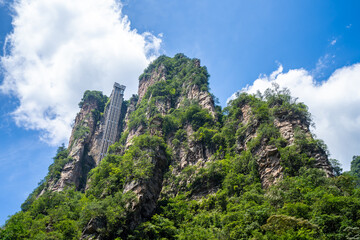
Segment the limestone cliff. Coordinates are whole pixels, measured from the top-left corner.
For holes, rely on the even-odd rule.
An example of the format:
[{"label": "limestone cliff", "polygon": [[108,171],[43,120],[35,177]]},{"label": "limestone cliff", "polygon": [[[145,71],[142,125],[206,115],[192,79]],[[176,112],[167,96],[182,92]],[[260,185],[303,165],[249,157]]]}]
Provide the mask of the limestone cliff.
[{"label": "limestone cliff", "polygon": [[102,116],[100,112],[104,112],[104,101],[106,101],[107,97],[103,96],[101,92],[93,91],[94,92],[87,91],[82,99],[80,112],[76,116],[68,146],[68,160],[62,168],[59,178],[53,178],[49,180],[48,187],[44,190],[61,191],[66,187],[73,186],[78,190],[84,190],[86,185],[88,172],[93,168],[98,165],[102,138],[103,134],[104,122],[104,116]]},{"label": "limestone cliff", "polygon": [[49,190],[55,191],[59,191],[63,190],[65,186],[75,185],[76,189],[83,189],[85,185],[86,181],[86,173],[95,166],[95,162],[93,156],[86,154],[91,146],[96,127],[96,120],[92,114],[92,110],[97,109],[96,102],[92,101],[85,104],[77,115],[75,121],[71,136],[69,143],[69,153],[70,161],[64,166],[59,179],[51,179],[49,186]]},{"label": "limestone cliff", "polygon": [[[258,138],[260,142],[257,146],[251,149],[251,152],[255,155],[258,166],[259,176],[261,180],[263,187],[267,188],[268,187],[282,179],[284,175],[284,166],[282,163],[281,155],[279,148],[286,146],[290,147],[296,145],[296,137],[297,133],[302,133],[304,137],[311,141],[314,140],[309,128],[310,123],[301,118],[301,115],[296,114],[291,116],[291,110],[287,110],[274,114],[273,118],[270,119],[270,124],[279,132],[279,136],[283,141],[283,146],[280,146],[270,141],[271,137],[267,136],[259,138],[259,129],[263,120],[259,120],[254,116],[253,109],[249,103],[243,103],[238,106],[241,111],[240,117],[239,118],[240,122],[239,126],[245,127],[242,138],[237,143],[237,149],[239,153],[244,150],[248,150],[252,147],[250,143]],[[333,176],[332,169],[325,151],[319,145],[315,145],[306,150],[306,154],[313,160],[312,166],[324,170],[327,176]]]},{"label": "limestone cliff", "polygon": [[[137,203],[133,205],[134,214],[132,219],[129,223],[130,228],[134,228],[141,222],[150,217],[155,209],[161,192],[164,191],[164,186],[173,184],[164,178],[164,174],[169,171],[168,169],[169,165],[173,166],[172,175],[176,176],[180,174],[182,169],[188,166],[193,166],[203,167],[210,157],[213,150],[210,149],[202,144],[197,143],[193,138],[194,129],[190,123],[186,122],[178,129],[170,129],[170,134],[164,127],[167,123],[168,116],[174,111],[184,109],[190,104],[195,104],[208,112],[215,122],[216,113],[213,100],[210,94],[207,90],[207,75],[201,90],[201,85],[192,83],[198,77],[197,73],[202,73],[206,69],[200,66],[200,62],[198,59],[190,60],[181,54],[174,57],[182,62],[182,66],[178,66],[178,69],[174,71],[175,66],[165,61],[159,60],[153,64],[157,66],[150,70],[146,69],[144,74],[140,77],[139,83],[138,98],[135,106],[135,98],[132,98],[125,119],[124,139],[125,150],[131,146],[133,139],[143,134],[149,134],[152,136],[159,136],[163,137],[172,154],[170,161],[166,158],[165,149],[156,151],[157,155],[152,159],[152,163],[155,165],[154,170],[147,181],[131,181],[124,186],[124,192],[131,191],[135,192],[137,196]],[[170,82],[174,81],[174,78],[178,78],[178,82],[170,90],[168,96],[162,93],[158,95],[157,90],[163,87]],[[175,132],[172,130],[183,130],[182,140],[184,144],[173,144]],[[181,75],[181,71],[185,68],[191,69],[185,78]],[[134,126],[137,117],[142,118],[141,122]]]}]

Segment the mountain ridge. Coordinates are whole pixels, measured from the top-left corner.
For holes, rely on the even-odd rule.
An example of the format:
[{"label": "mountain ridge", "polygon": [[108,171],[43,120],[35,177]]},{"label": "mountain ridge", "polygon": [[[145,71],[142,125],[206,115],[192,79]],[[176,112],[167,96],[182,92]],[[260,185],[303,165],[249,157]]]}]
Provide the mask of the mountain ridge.
[{"label": "mountain ridge", "polygon": [[[279,208],[275,199],[283,199],[276,194],[282,191],[287,194],[281,187],[290,179],[305,179],[293,181],[308,181],[306,177],[314,177],[327,187],[334,183],[334,170],[329,161],[324,143],[316,140],[310,131],[311,117],[303,103],[297,103],[290,95],[289,91],[275,86],[263,94],[251,95],[242,92],[223,110],[215,104],[214,97],[209,91],[207,68],[201,66],[199,59],[190,59],[181,53],[173,58],[162,56],[149,65],[140,77],[138,94],[123,103],[116,143],[110,146],[106,157],[102,161],[97,161],[106,113],[108,98],[98,91],[86,91],[80,105],[81,109],[76,118],[68,148],[59,148],[54,164],[49,168],[49,174],[23,205],[21,215],[31,214],[42,219],[40,213],[45,216],[37,229],[24,233],[23,238],[56,235],[69,239],[151,239],[165,237],[169,239],[197,236],[194,227],[206,236],[212,236],[218,239],[234,239],[258,236],[274,236],[301,231],[308,237],[317,237],[326,234],[319,227],[319,223],[309,217],[284,212],[285,203]],[[265,213],[254,213],[259,219],[245,220],[237,225],[226,217],[237,205],[242,209],[241,201],[249,201],[250,206],[261,205]],[[49,198],[61,198],[75,209],[75,216],[66,211],[64,219],[52,216],[50,212],[60,208],[52,202],[39,204]],[[207,212],[224,220],[211,219],[211,228],[202,225],[196,217]],[[286,226],[279,232],[274,227],[277,221],[290,221],[292,225]],[[69,223],[68,236],[64,229],[65,219]],[[11,224],[10,219],[1,234],[5,234]],[[23,220],[32,226],[37,221]],[[195,210],[194,217],[187,215]],[[242,219],[245,215],[239,214],[237,218]],[[253,226],[247,231],[246,224]],[[43,205],[47,207],[41,211]],[[188,224],[194,222],[193,227]]]}]

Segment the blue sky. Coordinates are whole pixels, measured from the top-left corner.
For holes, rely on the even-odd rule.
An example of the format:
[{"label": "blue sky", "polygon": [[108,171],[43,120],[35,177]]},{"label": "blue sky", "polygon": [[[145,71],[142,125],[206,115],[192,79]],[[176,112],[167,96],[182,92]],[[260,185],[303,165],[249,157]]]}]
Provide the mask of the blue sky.
[{"label": "blue sky", "polygon": [[[128,86],[127,97],[136,92],[137,78],[149,62],[161,53],[171,56],[179,52],[201,59],[201,64],[206,65],[210,74],[210,89],[219,99],[223,107],[233,93],[239,90],[251,92],[263,89],[275,81],[286,87],[309,106],[317,126],[314,132],[328,144],[333,157],[341,160],[344,169],[348,170],[352,155],[360,155],[360,115],[358,90],[360,86],[360,30],[359,1],[249,1],[129,0],[114,8],[112,0],[107,0],[100,3],[94,0],[55,1],[39,0],[20,0],[18,5],[13,8],[10,1],[0,1],[0,40],[1,50],[0,135],[0,224],[4,223],[7,217],[20,209],[20,205],[45,175],[57,148],[64,141],[66,145],[69,132],[69,124],[78,110],[77,105],[85,89],[97,89],[109,94],[113,82],[118,81]],[[6,53],[2,50],[7,36]],[[12,15],[16,21],[12,25]]]},{"label": "blue sky", "polygon": [[[336,68],[359,61],[360,49],[358,42],[359,38],[359,17],[355,9],[359,8],[360,3],[356,1],[216,1],[165,1],[138,0],[129,1],[123,12],[128,15],[134,27],[141,32],[150,30],[155,33],[163,33],[163,46],[167,54],[172,55],[178,52],[183,52],[192,57],[197,57],[201,59],[203,64],[207,66],[211,76],[211,86],[213,91],[220,99],[224,105],[226,98],[236,90],[243,87],[255,79],[262,73],[269,73],[277,68],[277,62],[282,63],[285,69],[302,68],[310,70],[314,69],[318,60],[327,54],[336,55],[336,61],[326,67],[320,80],[327,77]],[[331,45],[332,40],[336,40],[336,45]],[[174,8],[180,10],[174,12]],[[349,30],[346,26],[351,26]]]}]

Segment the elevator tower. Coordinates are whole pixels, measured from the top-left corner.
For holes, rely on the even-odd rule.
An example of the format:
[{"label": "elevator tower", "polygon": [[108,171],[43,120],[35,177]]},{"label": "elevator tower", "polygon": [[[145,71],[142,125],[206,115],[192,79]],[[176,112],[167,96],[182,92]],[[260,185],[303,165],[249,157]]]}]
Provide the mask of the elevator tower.
[{"label": "elevator tower", "polygon": [[126,87],[115,82],[113,88],[112,92],[110,96],[110,102],[106,108],[105,113],[105,127],[103,136],[101,144],[101,148],[99,162],[105,156],[108,150],[109,146],[115,143],[119,125],[120,118],[124,92]]}]

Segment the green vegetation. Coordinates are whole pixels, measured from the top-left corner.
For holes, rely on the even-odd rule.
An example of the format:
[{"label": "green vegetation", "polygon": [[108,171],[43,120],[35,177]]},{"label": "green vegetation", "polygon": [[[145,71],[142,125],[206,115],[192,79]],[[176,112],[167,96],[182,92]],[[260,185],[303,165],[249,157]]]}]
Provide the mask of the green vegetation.
[{"label": "green vegetation", "polygon": [[[200,67],[195,66],[199,63],[199,59],[191,59],[187,58],[184,54],[179,53],[172,58],[163,55],[159,57],[151,64],[146,68],[144,72],[139,78],[140,80],[149,78],[154,71],[159,71],[160,67],[164,69],[166,78],[168,81],[167,88],[168,91],[165,92],[160,90],[156,96],[163,96],[167,93],[171,93],[169,96],[178,94],[177,89],[177,84],[186,82],[190,85],[195,85],[199,86],[202,91],[208,90],[208,79],[210,75],[208,73],[206,67]],[[149,94],[157,88],[154,85],[149,92]]]},{"label": "green vegetation", "polygon": [[[245,141],[246,135],[250,134],[249,129],[253,128],[257,128],[256,137],[246,143],[248,150],[254,153],[261,144],[265,144],[274,146],[278,149],[281,159],[281,163],[287,175],[291,176],[295,176],[299,173],[299,169],[305,166],[310,167],[314,166],[315,160],[311,154],[316,152],[327,153],[327,147],[321,140],[317,140],[312,136],[299,127],[295,128],[294,141],[290,146],[285,139],[281,135],[278,128],[274,124],[275,118],[279,121],[289,121],[298,122],[305,126],[311,125],[311,116],[307,111],[307,107],[302,103],[298,103],[290,96],[290,92],[286,89],[280,90],[275,85],[274,89],[270,89],[266,90],[264,96],[260,94],[254,95],[249,95],[245,93],[239,94],[237,98],[231,102],[229,106],[223,110],[227,115],[227,122],[223,128],[225,130],[224,134],[228,147],[237,142]],[[237,126],[241,123],[239,119],[243,118],[241,108],[248,106],[251,108],[250,120],[247,126]],[[236,130],[236,135],[227,137]],[[233,150],[233,147],[229,149]]]},{"label": "green vegetation", "polygon": [[87,193],[96,197],[107,196],[122,190],[126,182],[146,180],[151,176],[154,166],[154,159],[158,153],[158,151],[164,151],[167,155],[168,159],[170,154],[167,150],[163,139],[156,136],[151,136],[147,134],[144,134],[133,139],[133,143],[122,156],[110,154],[103,160],[99,166],[91,171],[90,176],[91,181],[90,183],[90,187]]},{"label": "green vegetation", "polygon": [[[22,205],[22,210],[11,217],[0,231],[0,239],[79,239],[85,229],[93,228],[87,232],[100,234],[102,239],[255,239],[259,240],[286,239],[360,239],[360,156],[354,156],[350,172],[342,174],[340,166],[336,160],[332,160],[335,177],[327,178],[322,170],[314,168],[314,155],[327,153],[326,145],[305,130],[312,122],[306,106],[292,98],[288,90],[279,90],[278,85],[262,94],[252,95],[241,93],[223,111],[217,106],[215,116],[195,101],[183,98],[186,91],[195,86],[204,91],[208,90],[208,75],[205,67],[199,67],[197,59],[190,59],[179,53],[173,58],[162,56],[149,65],[139,80],[149,79],[155,71],[163,71],[166,80],[159,81],[149,88],[141,101],[137,102],[137,95],[123,105],[125,109],[130,103],[138,102],[136,108],[129,117],[128,131],[123,132],[119,141],[110,147],[109,153],[96,168],[92,169],[88,177],[88,185],[85,192],[78,192],[70,187],[61,192],[45,191],[50,181],[57,181],[65,164],[71,161],[64,146],[60,147],[46,177]],[[134,207],[139,200],[133,191],[124,190],[128,184],[151,183],[156,180],[163,181],[163,188],[153,215],[134,229],[129,227],[129,222],[134,216]],[[280,163],[284,174],[283,179],[269,188],[262,188],[257,159],[265,145],[276,149],[281,159]],[[182,167],[175,160],[179,153],[188,151],[195,146],[202,152],[212,156],[202,165],[189,165]],[[291,144],[280,133],[275,121],[292,122],[297,126]],[[84,94],[81,107],[91,98],[99,100],[105,109],[106,97],[99,93],[90,91]],[[75,138],[83,138],[89,130],[81,125],[75,129]],[[142,131],[139,136],[133,136],[130,146],[124,146],[132,130]],[[153,179],[160,166],[164,174],[162,179]]]},{"label": "green vegetation", "polygon": [[360,156],[353,156],[353,159],[351,163],[351,173],[355,176],[360,178]]},{"label": "green vegetation", "polygon": [[75,130],[73,134],[74,138],[74,140],[79,139],[84,139],[90,132],[90,131],[89,127],[85,126],[80,123],[81,124],[78,124],[75,128]]},{"label": "green vegetation", "polygon": [[33,191],[22,205],[21,207],[23,211],[27,211],[30,206],[36,199],[36,198],[43,190],[47,188],[50,181],[56,182],[60,177],[61,172],[66,163],[70,162],[72,159],[68,156],[69,152],[68,151],[65,147],[63,143],[57,150],[56,156],[54,157],[54,161],[49,167],[47,176],[38,184],[39,186]]},{"label": "green vegetation", "polygon": [[86,90],[81,100],[78,105],[81,109],[83,106],[92,102],[96,103],[97,107],[97,108],[92,110],[93,115],[95,119],[95,121],[98,121],[99,120],[101,115],[104,113],[105,109],[108,104],[110,99],[100,91],[95,91]]},{"label": "green vegetation", "polygon": [[11,217],[7,222],[5,229],[0,230],[0,239],[8,240],[27,239],[79,239],[81,232],[77,221],[79,218],[84,199],[82,193],[72,190],[61,192],[47,192],[40,197],[34,200],[32,204],[24,211],[19,212]]},{"label": "green vegetation", "polygon": [[[125,223],[127,214],[130,210],[128,204],[130,202],[136,201],[132,192],[123,193],[123,189],[125,182],[146,180],[151,176],[154,165],[152,160],[155,156],[161,150],[170,155],[162,139],[156,136],[142,135],[134,139],[134,143],[123,156],[109,155],[105,158],[98,167],[92,170],[90,177],[91,178],[89,190],[84,193],[74,191],[74,189],[69,188],[61,192],[46,192],[38,198],[37,197],[45,186],[39,187],[33,192],[22,206],[22,211],[12,216],[6,223],[6,228],[0,230],[0,239],[79,239],[83,228],[87,225],[89,221],[99,219],[107,223],[102,230],[103,236],[109,239],[113,239],[127,229]],[[41,185],[45,185],[64,166],[62,161],[68,154],[62,145],[59,149],[54,162],[49,168],[49,174]]]},{"label": "green vegetation", "polygon": [[82,108],[84,104],[89,103],[87,102],[95,101],[98,107],[99,111],[103,112],[105,105],[108,101],[108,97],[105,95],[103,95],[101,91],[95,91],[86,90],[79,104],[78,104],[80,108]]},{"label": "green vegetation", "polygon": [[[134,239],[160,239],[164,237],[168,239],[356,239],[360,234],[358,222],[360,218],[358,210],[360,206],[359,189],[355,188],[351,178],[344,176],[333,178],[327,178],[321,170],[301,168],[299,176],[286,178],[281,182],[267,190],[262,189],[257,176],[248,171],[243,173],[238,172],[235,167],[231,167],[226,173],[222,188],[216,194],[210,195],[198,201],[190,200],[186,193],[161,201],[159,209],[150,221],[143,223],[134,233]],[[247,163],[239,159],[229,159],[229,167],[237,161],[241,161],[235,165]]]},{"label": "green vegetation", "polygon": [[360,187],[360,156],[353,156],[353,160],[351,162],[351,167],[350,172],[344,173],[347,174],[348,174],[352,176],[356,179],[356,183],[357,187]]}]

